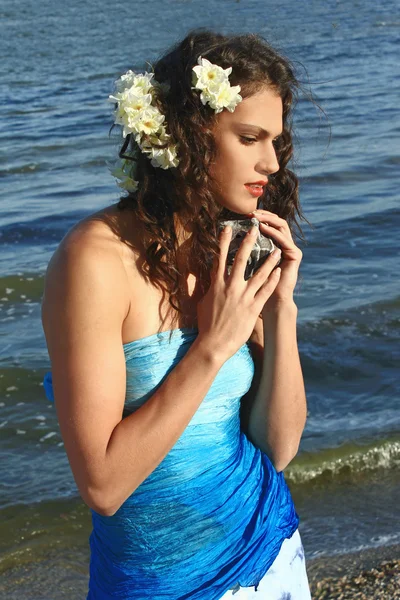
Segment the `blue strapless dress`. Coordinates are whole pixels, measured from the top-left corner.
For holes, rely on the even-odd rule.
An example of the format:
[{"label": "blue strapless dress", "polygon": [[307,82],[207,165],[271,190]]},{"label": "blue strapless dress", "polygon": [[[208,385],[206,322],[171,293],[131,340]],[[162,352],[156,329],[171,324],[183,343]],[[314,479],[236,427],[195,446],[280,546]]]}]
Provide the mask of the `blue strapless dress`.
[{"label": "blue strapless dress", "polygon": [[[93,529],[89,539],[91,553],[89,591],[87,600],[131,599],[172,600],[219,600],[230,588],[257,586],[277,556],[285,539],[292,537],[300,521],[282,471],[277,472],[267,455],[254,446],[240,428],[239,410],[241,397],[250,389],[255,367],[247,342],[220,369],[207,394],[181,436],[159,465],[123,504],[113,516],[103,516],[91,509]],[[127,385],[124,415],[132,413],[150,397],[185,354],[199,332],[196,328],[180,328],[151,335],[124,345],[127,374]],[[45,377],[44,384],[48,399],[54,400],[50,371]]]}]

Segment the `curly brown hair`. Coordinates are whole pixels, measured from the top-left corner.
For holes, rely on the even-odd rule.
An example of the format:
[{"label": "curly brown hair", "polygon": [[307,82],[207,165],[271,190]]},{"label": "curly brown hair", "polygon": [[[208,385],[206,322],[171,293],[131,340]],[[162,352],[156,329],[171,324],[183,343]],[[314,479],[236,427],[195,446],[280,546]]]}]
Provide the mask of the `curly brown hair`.
[{"label": "curly brown hair", "polygon": [[118,156],[137,162],[135,179],[139,181],[138,189],[121,198],[117,205],[120,210],[133,210],[140,225],[140,244],[144,252],[143,271],[151,281],[168,295],[170,305],[176,310],[175,319],[182,310],[180,306],[181,278],[177,263],[178,242],[175,227],[175,212],[182,224],[192,223],[193,232],[190,253],[187,257],[188,265],[195,264],[200,287],[205,293],[210,283],[210,270],[214,257],[219,255],[219,220],[239,217],[219,204],[212,193],[212,182],[209,169],[216,156],[216,145],[212,130],[219,116],[207,105],[203,105],[196,90],[192,90],[192,70],[201,56],[223,68],[233,67],[229,80],[232,86],[241,85],[240,95],[244,99],[264,89],[272,90],[281,96],[283,107],[283,132],[275,146],[280,168],[278,172],[269,178],[269,183],[259,201],[258,207],[267,209],[286,219],[291,229],[295,226],[304,240],[298,218],[308,222],[301,212],[298,191],[298,178],[287,166],[293,155],[292,130],[292,111],[299,87],[292,64],[258,34],[223,35],[202,28],[191,30],[183,40],[173,45],[153,66],[154,78],[158,83],[166,83],[165,92],[156,94],[156,106],[165,117],[164,124],[173,141],[179,141],[179,167],[163,169],[152,166],[148,156],[138,151],[133,135],[127,134]]}]

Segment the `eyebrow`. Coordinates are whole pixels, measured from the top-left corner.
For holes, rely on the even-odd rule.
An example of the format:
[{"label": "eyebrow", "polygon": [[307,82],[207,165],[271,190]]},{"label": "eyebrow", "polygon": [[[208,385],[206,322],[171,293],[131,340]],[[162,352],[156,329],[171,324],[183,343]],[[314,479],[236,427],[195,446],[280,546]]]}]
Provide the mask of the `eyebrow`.
[{"label": "eyebrow", "polygon": [[[259,126],[254,125],[250,124],[242,123],[237,124],[240,126],[249,128],[255,130],[253,131],[261,132],[267,135],[271,135],[272,134],[268,131]],[[281,136],[283,132],[281,131],[276,137],[277,137]]]}]

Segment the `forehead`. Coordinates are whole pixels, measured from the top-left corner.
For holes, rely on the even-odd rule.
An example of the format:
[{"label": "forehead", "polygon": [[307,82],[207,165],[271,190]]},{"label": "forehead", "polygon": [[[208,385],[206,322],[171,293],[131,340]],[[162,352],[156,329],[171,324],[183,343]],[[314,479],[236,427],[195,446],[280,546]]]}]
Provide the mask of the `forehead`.
[{"label": "forehead", "polygon": [[224,129],[228,127],[237,126],[241,123],[248,123],[268,130],[275,130],[279,133],[282,126],[283,106],[281,97],[275,92],[271,90],[264,90],[244,99],[235,107],[233,113],[225,109],[219,115],[218,126]]}]

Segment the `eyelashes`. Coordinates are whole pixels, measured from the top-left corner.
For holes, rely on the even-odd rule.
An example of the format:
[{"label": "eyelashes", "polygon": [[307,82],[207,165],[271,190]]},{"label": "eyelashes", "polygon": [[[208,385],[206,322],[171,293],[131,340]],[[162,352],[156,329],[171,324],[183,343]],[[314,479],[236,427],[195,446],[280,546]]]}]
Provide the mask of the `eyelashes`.
[{"label": "eyelashes", "polygon": [[[257,140],[256,138],[249,138],[244,136],[240,136],[241,143],[245,145],[250,145],[254,144]],[[281,136],[278,136],[278,137],[272,140],[274,146],[280,142],[281,138]]]},{"label": "eyelashes", "polygon": [[249,138],[244,136],[240,136],[241,142],[245,145],[250,145],[255,142],[258,141],[254,138]]}]

